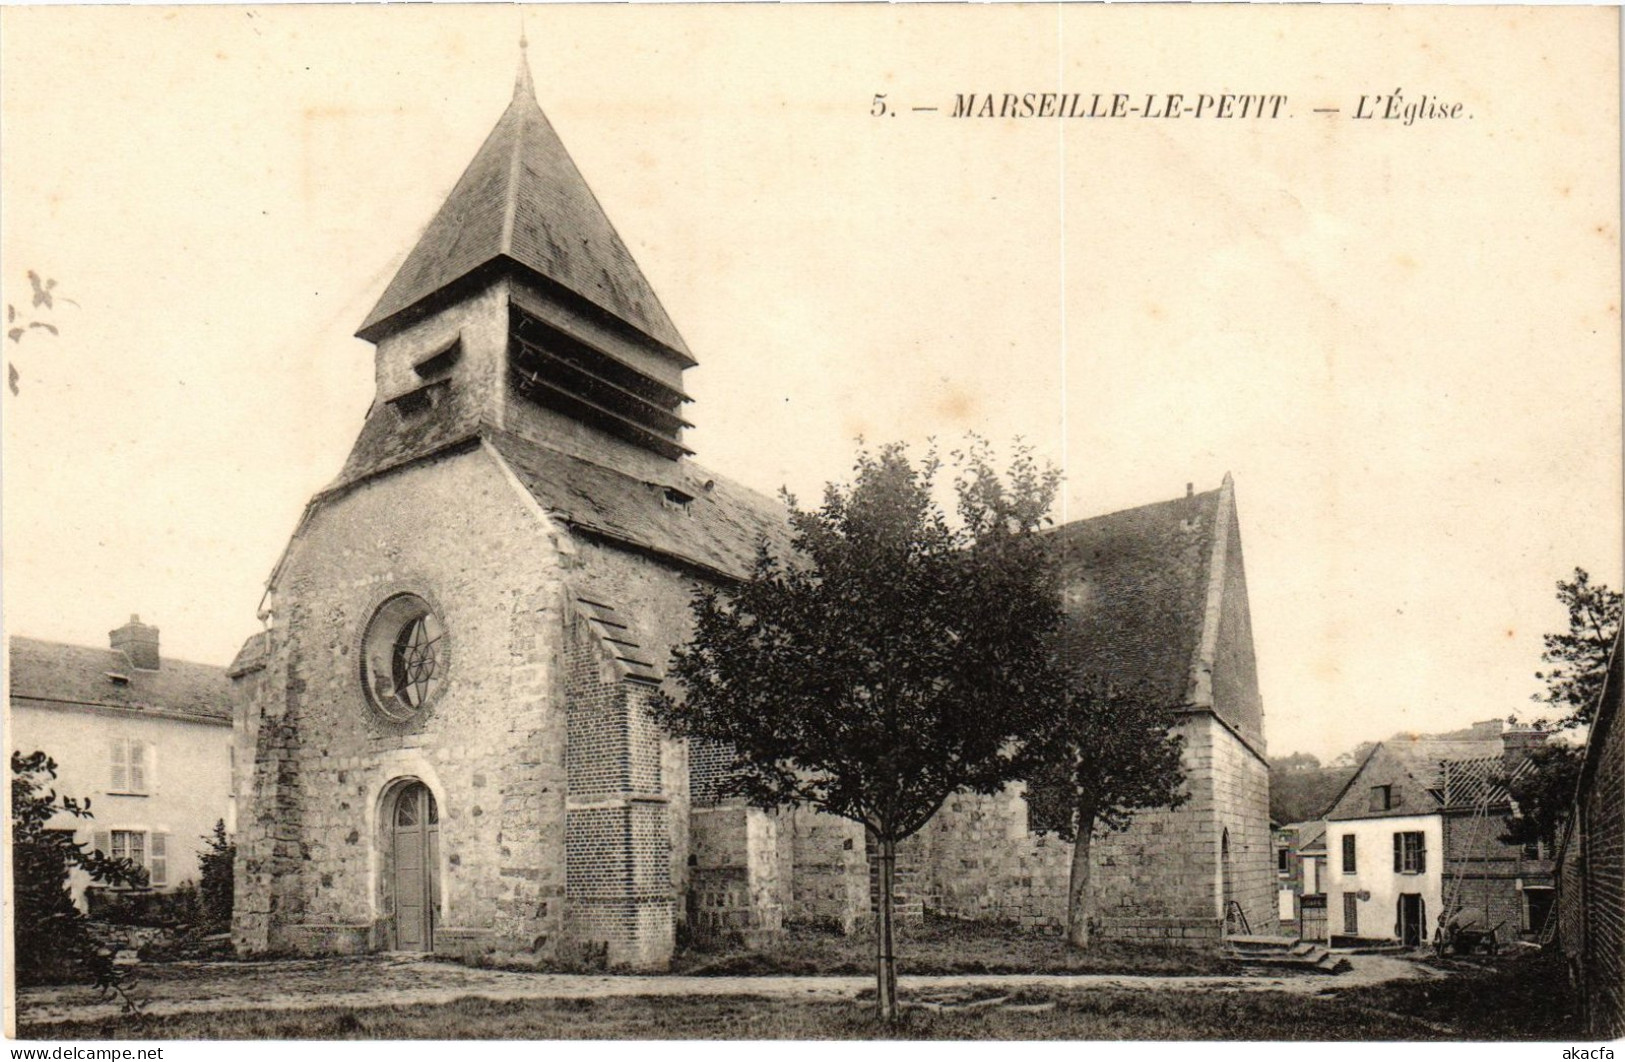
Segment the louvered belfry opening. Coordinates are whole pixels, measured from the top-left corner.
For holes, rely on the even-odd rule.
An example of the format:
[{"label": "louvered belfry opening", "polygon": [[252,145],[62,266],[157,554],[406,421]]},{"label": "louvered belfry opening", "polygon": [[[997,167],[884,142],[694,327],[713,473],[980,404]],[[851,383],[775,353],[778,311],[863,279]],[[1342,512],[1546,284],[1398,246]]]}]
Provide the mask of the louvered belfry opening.
[{"label": "louvered belfry opening", "polygon": [[683,392],[572,337],[516,307],[510,307],[509,378],[514,390],[527,399],[673,460],[692,453],[681,441],[681,429],[692,426],[677,413],[687,398]]}]

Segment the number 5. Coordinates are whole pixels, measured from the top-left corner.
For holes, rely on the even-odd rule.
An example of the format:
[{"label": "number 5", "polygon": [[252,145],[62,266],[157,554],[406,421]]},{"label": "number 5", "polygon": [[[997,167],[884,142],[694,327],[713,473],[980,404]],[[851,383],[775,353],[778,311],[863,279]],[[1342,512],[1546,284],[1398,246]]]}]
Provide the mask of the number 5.
[{"label": "number 5", "polygon": [[884,116],[887,112],[886,98],[885,94],[879,94],[875,94],[871,112],[871,116],[877,117]]}]

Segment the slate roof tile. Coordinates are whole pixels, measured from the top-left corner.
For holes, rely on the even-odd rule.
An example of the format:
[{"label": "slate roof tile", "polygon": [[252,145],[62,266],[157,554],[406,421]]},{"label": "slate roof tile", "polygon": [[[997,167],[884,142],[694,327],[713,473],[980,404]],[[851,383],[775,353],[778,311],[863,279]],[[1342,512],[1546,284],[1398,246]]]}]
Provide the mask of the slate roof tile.
[{"label": "slate roof tile", "polygon": [[372,340],[382,335],[393,318],[411,319],[432,299],[468,275],[491,264],[514,265],[570,291],[611,318],[652,339],[689,364],[694,360],[678,331],[536,101],[527,83],[521,82],[507,108],[366,319],[359,334]]},{"label": "slate roof tile", "polygon": [[[745,577],[754,565],[758,541],[765,537],[781,558],[791,551],[786,509],[776,501],[685,461],[672,463],[671,483],[654,483],[537,444],[512,433],[486,427],[486,436],[540,505],[567,525],[734,577]],[[685,504],[673,504],[666,498],[666,488],[675,488],[692,499]]]},{"label": "slate roof tile", "polygon": [[1068,523],[1049,533],[1063,567],[1064,603],[1067,619],[1062,645],[1071,667],[1078,673],[1091,673],[1129,684],[1143,683],[1166,704],[1185,707],[1191,700],[1193,663],[1199,649],[1208,600],[1210,563],[1219,515],[1219,490]]}]

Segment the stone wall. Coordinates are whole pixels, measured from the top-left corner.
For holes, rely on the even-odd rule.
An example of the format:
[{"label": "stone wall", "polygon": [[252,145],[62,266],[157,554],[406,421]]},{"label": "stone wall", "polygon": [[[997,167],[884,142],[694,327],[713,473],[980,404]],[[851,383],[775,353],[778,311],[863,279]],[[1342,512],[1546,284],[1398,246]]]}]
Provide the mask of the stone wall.
[{"label": "stone wall", "polygon": [[[846,933],[852,932],[869,919],[868,884],[869,871],[865,854],[864,828],[852,821],[804,808],[785,813],[791,824],[788,860],[781,855],[781,876],[787,879],[786,918],[791,921],[835,927]],[[782,869],[787,862],[792,869],[787,876]]]},{"label": "stone wall", "polygon": [[1268,763],[1232,732],[1215,721],[1211,725],[1212,787],[1214,806],[1220,830],[1228,834],[1231,882],[1230,895],[1241,907],[1255,935],[1278,932],[1277,883],[1274,850],[1270,832]]},{"label": "stone wall", "polygon": [[[1101,936],[1178,943],[1216,940],[1223,916],[1220,850],[1228,831],[1232,873],[1231,895],[1241,903],[1255,933],[1275,929],[1275,880],[1269,831],[1267,766],[1209,713],[1188,715],[1181,725],[1189,800],[1179,808],[1141,811],[1126,831],[1096,836],[1091,843],[1091,888],[1093,916]],[[1022,787],[1013,785],[995,796],[955,795],[919,837],[929,870],[925,892],[926,910],[953,917],[1058,927],[1066,924],[1072,844],[1031,832]]]},{"label": "stone wall", "polygon": [[782,928],[784,914],[781,849],[782,834],[792,828],[789,819],[733,800],[712,807],[696,808],[691,812],[691,878],[688,899],[689,928],[695,940],[706,942],[740,940],[754,947],[768,943]]},{"label": "stone wall", "polygon": [[1625,1032],[1625,730],[1617,716],[1619,675],[1616,644],[1616,664],[1610,678],[1615,700],[1612,724],[1593,752],[1595,767],[1582,804],[1587,875],[1589,969],[1586,984],[1586,1016],[1592,1033],[1616,1038]]},{"label": "stone wall", "polygon": [[[563,601],[560,558],[541,524],[487,454],[477,449],[403,469],[321,503],[297,533],[276,579],[272,642],[266,666],[253,683],[243,741],[251,744],[239,838],[236,944],[245,952],[350,950],[387,946],[393,925],[381,879],[387,872],[379,810],[389,788],[405,779],[421,780],[434,795],[440,814],[438,947],[552,951],[562,927],[564,890],[565,717],[557,668]],[[444,622],[447,663],[443,685],[425,713],[408,723],[390,722],[371,707],[362,689],[358,656],[365,627],[381,602],[405,590],[431,603]]]}]

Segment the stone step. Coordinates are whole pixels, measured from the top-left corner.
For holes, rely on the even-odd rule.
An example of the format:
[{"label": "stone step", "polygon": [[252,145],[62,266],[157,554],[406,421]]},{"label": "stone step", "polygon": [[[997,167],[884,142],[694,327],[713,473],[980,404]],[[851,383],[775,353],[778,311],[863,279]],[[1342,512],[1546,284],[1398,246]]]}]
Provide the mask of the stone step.
[{"label": "stone step", "polygon": [[1290,969],[1308,972],[1335,975],[1351,968],[1347,960],[1339,956],[1334,956],[1323,946],[1317,946],[1305,951],[1292,950],[1278,952],[1254,950],[1228,949],[1229,957],[1247,966],[1274,969]]},{"label": "stone step", "polygon": [[1227,946],[1236,950],[1248,952],[1288,952],[1299,942],[1296,937],[1281,935],[1255,935],[1227,935],[1224,940]]}]

